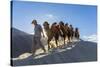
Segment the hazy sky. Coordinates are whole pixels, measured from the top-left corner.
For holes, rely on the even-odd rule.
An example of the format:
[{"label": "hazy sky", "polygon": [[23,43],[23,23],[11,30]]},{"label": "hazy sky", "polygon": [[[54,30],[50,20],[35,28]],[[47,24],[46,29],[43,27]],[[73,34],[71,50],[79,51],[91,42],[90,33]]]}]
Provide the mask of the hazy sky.
[{"label": "hazy sky", "polygon": [[13,21],[12,26],[25,32],[30,33],[34,32],[34,30],[31,24],[32,20],[35,19],[39,22],[38,23],[42,25],[44,21],[48,21],[50,24],[54,22],[58,22],[59,24],[59,21],[63,21],[65,24],[66,22],[73,25],[73,27],[78,27],[80,31],[81,36],[88,35],[86,36],[90,35],[98,33],[97,32],[97,7],[95,6],[85,5],[81,5],[65,4],[61,4],[47,3],[33,2],[17,1],[13,1]]}]

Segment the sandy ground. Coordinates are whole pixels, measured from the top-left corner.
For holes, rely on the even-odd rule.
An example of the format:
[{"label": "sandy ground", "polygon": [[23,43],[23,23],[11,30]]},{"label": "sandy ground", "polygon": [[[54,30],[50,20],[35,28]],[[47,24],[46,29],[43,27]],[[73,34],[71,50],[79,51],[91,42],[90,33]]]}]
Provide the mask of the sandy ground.
[{"label": "sandy ground", "polygon": [[[66,46],[63,47],[65,48],[57,48],[50,51],[46,53],[42,53],[44,52],[40,49],[38,49],[34,57],[33,57],[31,53],[25,53],[21,55],[17,58],[13,58],[12,65],[15,66],[31,65],[35,65],[46,64],[51,64],[62,63],[66,63],[79,62],[94,61],[98,60],[97,59],[97,43],[90,42],[86,41],[84,41],[80,40],[82,41],[72,43],[70,44],[66,44]],[[72,47],[67,45],[74,45]],[[44,47],[47,48],[47,46]]]}]

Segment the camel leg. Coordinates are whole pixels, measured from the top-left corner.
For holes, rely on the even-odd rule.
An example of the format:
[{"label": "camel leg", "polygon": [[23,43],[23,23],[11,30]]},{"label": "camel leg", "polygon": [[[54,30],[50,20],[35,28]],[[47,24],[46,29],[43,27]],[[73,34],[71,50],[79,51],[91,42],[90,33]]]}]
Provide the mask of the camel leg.
[{"label": "camel leg", "polygon": [[58,44],[57,39],[55,39],[56,47],[58,47]]},{"label": "camel leg", "polygon": [[68,44],[70,41],[70,36],[68,36]]},{"label": "camel leg", "polygon": [[56,33],[55,38],[56,47],[58,47],[58,41],[59,37]]},{"label": "camel leg", "polygon": [[48,52],[50,48],[50,40],[48,38]]},{"label": "camel leg", "polygon": [[65,44],[65,39],[66,39],[64,35],[64,46]]},{"label": "camel leg", "polygon": [[50,42],[53,37],[54,36],[50,36],[49,38],[48,36],[48,52],[50,48]]}]

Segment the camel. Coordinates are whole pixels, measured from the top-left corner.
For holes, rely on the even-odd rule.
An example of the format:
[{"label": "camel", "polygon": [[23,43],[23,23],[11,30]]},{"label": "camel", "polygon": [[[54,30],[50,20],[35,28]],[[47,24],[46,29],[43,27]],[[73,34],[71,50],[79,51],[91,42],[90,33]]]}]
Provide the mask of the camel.
[{"label": "camel", "polygon": [[70,42],[72,42],[74,34],[74,29],[72,25],[69,25],[70,35]]},{"label": "camel", "polygon": [[51,26],[51,30],[55,39],[56,46],[58,47],[59,45],[58,46],[59,34],[59,28],[56,22],[54,22]]},{"label": "camel", "polygon": [[74,35],[77,40],[79,40],[80,36],[78,28],[75,28],[75,30]]},{"label": "camel", "polygon": [[64,40],[64,44],[65,46],[65,41],[67,34],[67,30],[66,32],[65,26],[62,20],[61,22],[60,20],[59,24],[60,34],[61,38],[62,36]]},{"label": "camel", "polygon": [[50,45],[50,41],[54,38],[53,37],[55,38],[56,47],[58,47],[58,45],[59,33],[57,32],[59,32],[57,27],[56,24],[57,23],[53,23],[51,26],[51,29],[48,22],[46,20],[43,24],[46,34],[48,38],[47,43],[48,41],[48,51],[50,49],[52,45]]},{"label": "camel", "polygon": [[71,38],[70,40],[71,34],[71,33],[70,29],[68,25],[68,23],[66,23],[65,26],[66,34],[67,42],[70,42]]}]

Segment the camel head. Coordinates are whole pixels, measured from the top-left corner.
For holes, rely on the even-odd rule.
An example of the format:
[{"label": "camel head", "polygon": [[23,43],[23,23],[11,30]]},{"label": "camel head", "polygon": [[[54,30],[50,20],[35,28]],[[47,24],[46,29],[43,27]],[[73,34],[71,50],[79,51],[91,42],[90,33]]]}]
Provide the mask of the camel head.
[{"label": "camel head", "polygon": [[43,24],[44,29],[47,30],[49,29],[49,24],[46,20]]}]

